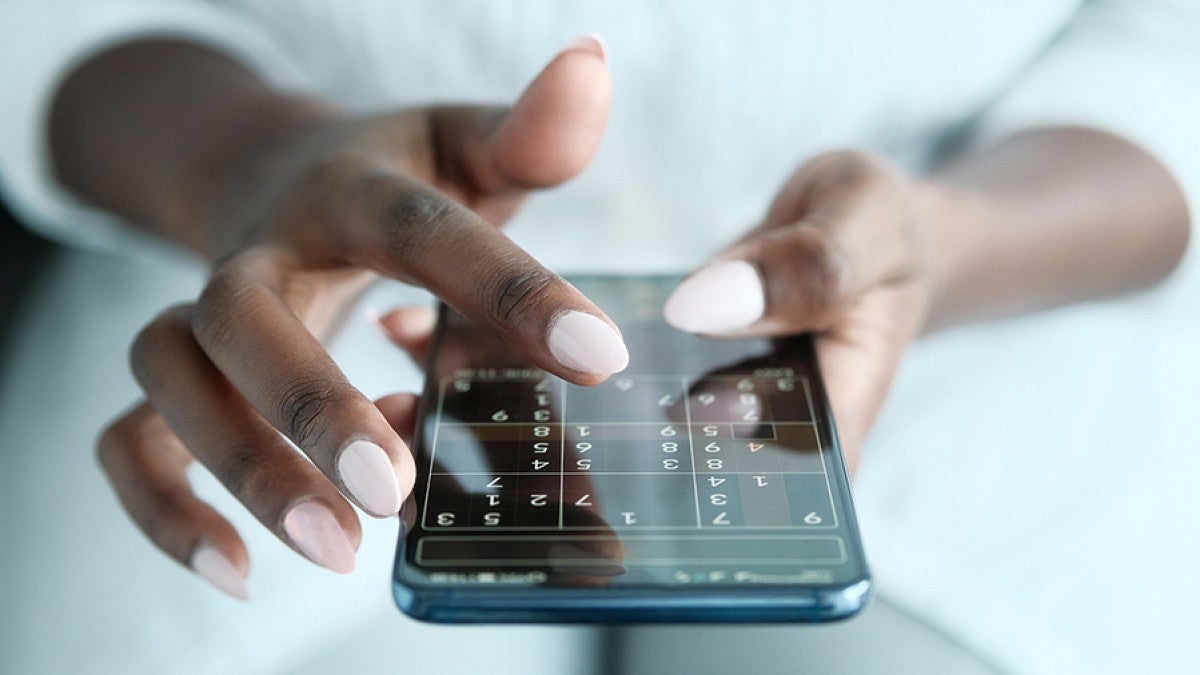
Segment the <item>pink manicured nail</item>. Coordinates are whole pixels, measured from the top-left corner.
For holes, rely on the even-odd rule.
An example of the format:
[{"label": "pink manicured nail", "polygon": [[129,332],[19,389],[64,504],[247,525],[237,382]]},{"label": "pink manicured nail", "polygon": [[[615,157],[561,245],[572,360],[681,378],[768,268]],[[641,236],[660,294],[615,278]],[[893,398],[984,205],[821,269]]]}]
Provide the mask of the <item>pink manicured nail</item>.
[{"label": "pink manicured nail", "polygon": [[398,512],[401,504],[401,493],[395,470],[389,457],[383,449],[374,443],[364,440],[357,440],[347,445],[340,454],[337,461],[338,473],[347,490],[365,510],[380,516],[392,516]]},{"label": "pink manicured nail", "polygon": [[374,307],[363,307],[361,314],[364,319],[370,324],[386,339],[391,339],[381,322],[381,318],[379,313]]},{"label": "pink manicured nail", "polygon": [[244,601],[249,601],[249,594],[245,577],[217,548],[207,543],[201,543],[194,552],[190,561],[190,567],[200,576],[205,579],[218,589],[235,598]]},{"label": "pink manicured nail", "polygon": [[312,561],[335,572],[342,573],[352,572],[355,567],[355,550],[349,538],[329,509],[321,504],[313,501],[307,501],[294,505],[284,518],[284,530],[299,549]]},{"label": "pink manicured nail", "polygon": [[605,376],[621,371],[628,365],[629,355],[622,338],[611,326],[596,316],[578,311],[567,311],[557,317],[548,334],[548,346],[551,352],[560,363],[575,370]]},{"label": "pink manicured nail", "polygon": [[664,309],[664,316],[671,325],[687,332],[716,334],[745,329],[764,315],[765,301],[763,285],[754,266],[742,260],[728,260],[707,266],[686,279],[673,292]]},{"label": "pink manicured nail", "polygon": [[586,51],[598,56],[602,61],[607,61],[607,46],[605,40],[598,34],[592,33],[579,36],[573,39],[563,47],[560,53],[575,50]]}]

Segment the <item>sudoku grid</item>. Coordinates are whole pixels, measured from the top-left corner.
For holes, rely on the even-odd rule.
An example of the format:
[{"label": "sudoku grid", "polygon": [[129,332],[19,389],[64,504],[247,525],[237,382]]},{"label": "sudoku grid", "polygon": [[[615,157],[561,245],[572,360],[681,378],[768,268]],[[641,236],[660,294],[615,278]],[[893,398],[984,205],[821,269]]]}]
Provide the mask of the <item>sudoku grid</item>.
[{"label": "sudoku grid", "polygon": [[422,528],[443,531],[522,530],[601,531],[753,529],[830,530],[837,526],[825,456],[819,443],[808,380],[787,372],[694,378],[652,375],[618,376],[596,387],[579,387],[530,369],[470,369],[445,378],[439,383],[437,412],[428,432],[431,452]]}]

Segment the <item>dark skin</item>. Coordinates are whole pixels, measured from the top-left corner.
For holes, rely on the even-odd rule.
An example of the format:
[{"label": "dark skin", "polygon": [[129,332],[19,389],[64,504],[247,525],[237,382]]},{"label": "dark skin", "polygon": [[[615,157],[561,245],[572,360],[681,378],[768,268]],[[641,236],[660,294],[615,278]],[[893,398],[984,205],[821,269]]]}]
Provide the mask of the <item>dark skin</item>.
[{"label": "dark skin", "polygon": [[[278,537],[320,563],[283,524],[294,505],[313,501],[328,509],[353,548],[362,534],[336,463],[348,438],[368,438],[386,451],[402,493],[410,489],[415,471],[403,438],[412,423],[412,398],[400,395],[375,404],[354,389],[331,360],[321,342],[363,289],[381,275],[423,285],[496,332],[532,362],[579,384],[594,384],[609,374],[570,368],[547,345],[548,326],[565,310],[577,310],[610,322],[583,296],[523,252],[497,229],[530,190],[563,183],[585,167],[599,143],[607,115],[610,84],[603,48],[585,41],[555,57],[512,108],[429,108],[354,119],[326,101],[282,95],[232,60],[207,48],[166,40],[120,45],[81,64],[63,84],[53,105],[50,132],[55,166],[63,183],[82,197],[213,262],[211,280],[197,302],[165,311],[144,330],[132,349],[133,368],[149,399],[115,421],[99,441],[101,461],[125,507],[164,553],[187,565],[202,542],[214,547],[244,579],[250,569],[246,547],[229,522],[190,493],[183,470],[199,459]],[[1170,274],[1186,249],[1189,226],[1185,200],[1167,172],[1150,156],[1123,140],[1088,128],[1040,128],[963,155],[926,176],[911,176],[868,151],[840,150],[808,161],[785,183],[759,226],[714,259],[750,262],[764,287],[765,309],[760,318],[726,335],[813,332],[851,464],[875,418],[907,345],[924,332],[964,322],[1031,311],[1148,286]],[[420,352],[427,337],[428,317],[415,309],[385,315],[381,325],[400,345]],[[280,431],[310,456],[310,464],[279,438]]]}]

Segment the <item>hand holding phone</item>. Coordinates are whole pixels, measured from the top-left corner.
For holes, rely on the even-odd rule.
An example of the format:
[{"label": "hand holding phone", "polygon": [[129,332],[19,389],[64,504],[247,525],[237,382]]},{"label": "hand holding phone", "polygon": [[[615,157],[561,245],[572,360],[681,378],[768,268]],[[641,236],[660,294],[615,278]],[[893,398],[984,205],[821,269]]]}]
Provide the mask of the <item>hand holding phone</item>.
[{"label": "hand holding phone", "polygon": [[444,307],[431,349],[415,444],[419,475],[414,496],[404,507],[408,527],[399,544],[394,577],[396,601],[409,615],[433,621],[576,622],[826,621],[848,617],[864,606],[871,587],[855,523],[844,463],[808,337],[717,341],[678,332],[661,320],[661,305],[677,280],[665,277],[591,277],[572,280],[621,326],[632,356],[629,369],[594,387],[577,387],[523,362],[494,338]]}]

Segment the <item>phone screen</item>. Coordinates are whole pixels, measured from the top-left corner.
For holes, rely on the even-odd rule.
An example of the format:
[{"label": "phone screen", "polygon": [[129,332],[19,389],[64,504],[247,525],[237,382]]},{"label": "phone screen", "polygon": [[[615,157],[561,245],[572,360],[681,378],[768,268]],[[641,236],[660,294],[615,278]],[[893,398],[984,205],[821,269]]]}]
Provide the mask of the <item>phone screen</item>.
[{"label": "phone screen", "polygon": [[415,447],[419,474],[396,562],[397,599],[406,611],[433,620],[822,620],[848,615],[862,606],[869,586],[843,462],[809,338],[721,340],[696,337],[671,328],[661,319],[663,305],[678,277],[584,277],[571,280],[620,326],[630,352],[630,367],[594,388],[573,385],[524,363],[493,336],[444,307],[432,351]]}]

